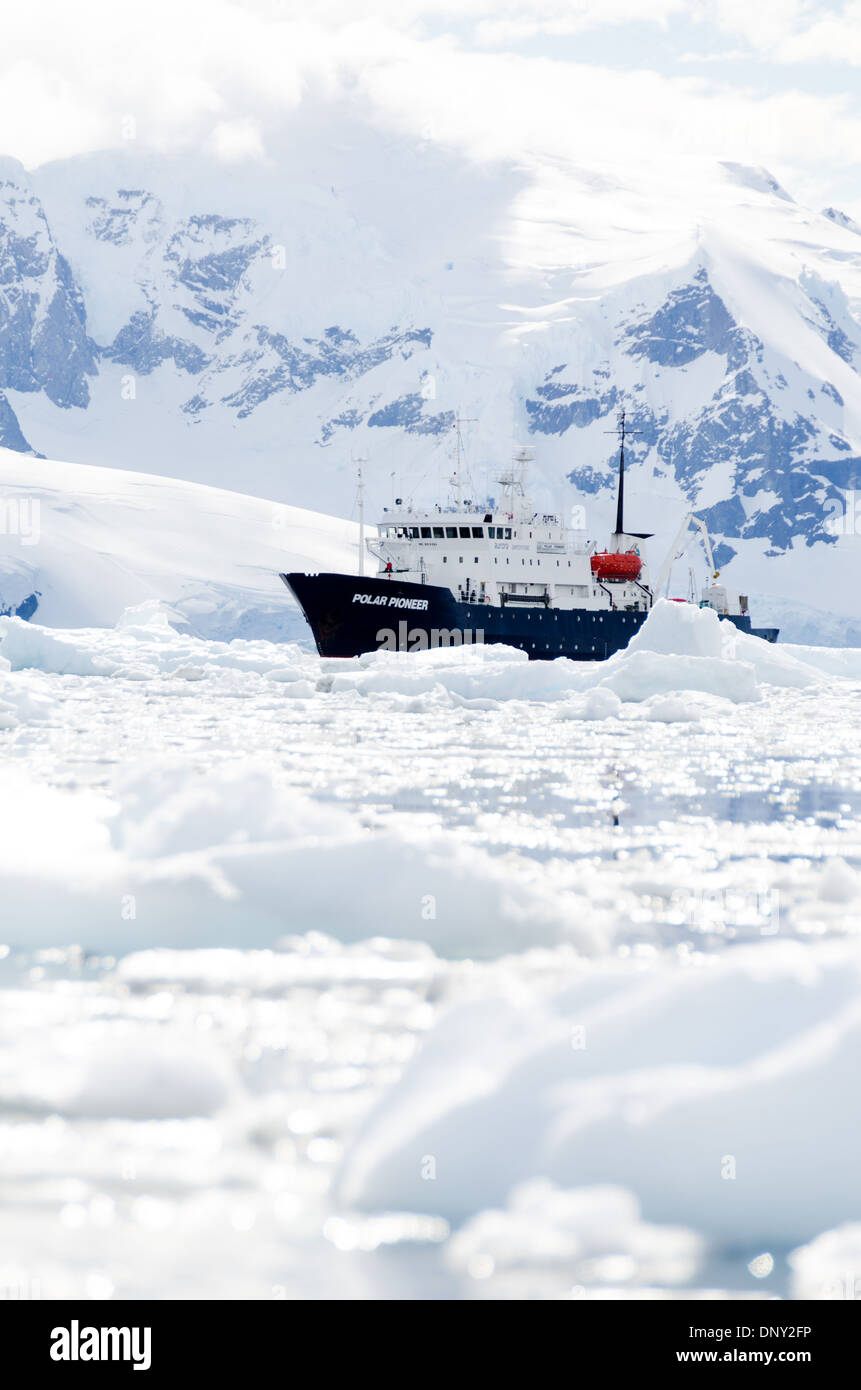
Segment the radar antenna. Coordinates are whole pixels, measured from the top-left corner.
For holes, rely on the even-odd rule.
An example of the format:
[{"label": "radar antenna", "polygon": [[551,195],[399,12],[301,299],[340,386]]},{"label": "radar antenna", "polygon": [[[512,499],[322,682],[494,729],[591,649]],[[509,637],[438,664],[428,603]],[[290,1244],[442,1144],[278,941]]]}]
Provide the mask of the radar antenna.
[{"label": "radar antenna", "polygon": [[513,516],[515,509],[514,498],[526,499],[526,480],[529,464],[534,460],[535,452],[534,447],[518,445],[513,449],[511,466],[497,477],[497,481],[503,489],[503,494],[506,499],[506,512]]}]

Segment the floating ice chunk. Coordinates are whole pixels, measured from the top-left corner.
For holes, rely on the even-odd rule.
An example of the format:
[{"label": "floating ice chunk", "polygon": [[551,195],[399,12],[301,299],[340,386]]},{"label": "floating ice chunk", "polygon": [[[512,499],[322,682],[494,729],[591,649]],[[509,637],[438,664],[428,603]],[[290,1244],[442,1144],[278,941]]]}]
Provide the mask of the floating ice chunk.
[{"label": "floating ice chunk", "polygon": [[150,635],[153,630],[174,630],[175,624],[184,625],[186,621],[178,611],[166,603],[153,599],[127,608],[121,613],[115,625],[117,631],[127,631],[144,630]]},{"label": "floating ice chunk", "polygon": [[602,720],[619,716],[621,708],[621,701],[614,691],[605,687],[599,687],[589,692],[584,702],[582,718],[589,720]]},{"label": "floating ice chunk", "polygon": [[695,1274],[704,1242],[693,1232],[684,1228],[651,1226],[641,1220],[638,1199],[625,1188],[601,1186],[565,1190],[544,1179],[534,1179],[513,1189],[505,1208],[482,1211],[462,1226],[450,1240],[446,1253],[448,1262],[460,1272],[480,1278],[513,1273],[522,1277],[530,1272],[557,1271],[568,1285],[619,1282],[639,1284],[656,1282],[672,1284],[686,1282]]},{"label": "floating ice chunk", "polygon": [[761,682],[778,687],[802,689],[816,686],[822,682],[823,674],[818,668],[779,646],[745,633],[738,633],[735,639],[735,654],[738,659],[751,664]]},{"label": "floating ice chunk", "polygon": [[787,1259],[792,1272],[791,1287],[792,1296],[797,1299],[858,1301],[861,1296],[861,1222],[845,1224],[822,1233],[809,1243],[793,1251]]},{"label": "floating ice chunk", "polygon": [[[741,631],[711,609],[660,599],[655,604],[642,627],[629,642],[625,651],[610,659],[608,665],[639,653],[649,652],[666,657],[707,658],[729,665],[744,664],[751,668],[757,680],[773,685],[792,688],[805,688],[819,683],[822,672],[802,657],[803,648],[787,650]],[[698,684],[693,689],[705,688]]]},{"label": "floating ice chunk", "polygon": [[82,1069],[78,1085],[69,1097],[65,1108],[70,1112],[90,1116],[125,1116],[135,1118],[164,1118],[211,1114],[224,1107],[239,1090],[238,1078],[227,1056],[216,1048],[191,1040],[181,1041],[174,1032],[168,1041],[143,1034],[137,1039],[105,1045],[109,1040],[100,1040]]},{"label": "floating ice chunk", "polygon": [[[781,945],[748,947],[697,972],[664,966],[643,975],[620,965],[594,970],[552,1000],[521,1007],[501,1000],[462,1006],[441,1021],[345,1154],[338,1195],[364,1209],[427,1210],[457,1221],[504,1201],[511,1188],[539,1174],[564,1187],[612,1183],[634,1192],[647,1220],[693,1228],[721,1241],[808,1240],[856,1206],[861,1144],[854,1109],[848,1103],[861,1055],[858,954],[854,943],[817,948]],[[414,1154],[445,1154],[433,1184],[424,1183]]]},{"label": "floating ice chunk", "polygon": [[108,797],[88,789],[73,793],[37,783],[20,769],[4,770],[0,787],[0,878],[6,886],[4,920],[7,931],[18,925],[8,900],[8,883],[15,875],[30,880],[35,928],[46,925],[39,918],[37,886],[51,880],[74,887],[81,872],[95,885],[101,882],[109,854],[110,836],[105,822],[114,808]]},{"label": "floating ice chunk", "polygon": [[618,717],[622,709],[622,702],[612,689],[606,687],[598,686],[582,697],[576,697],[557,708],[556,717],[562,721],[571,720],[595,721]]},{"label": "floating ice chunk", "polygon": [[721,658],[727,655],[736,631],[733,625],[723,622],[712,608],[701,609],[693,604],[679,603],[665,599],[658,599],[649,613],[646,621],[630,640],[625,651],[629,653],[645,651],[667,655]]},{"label": "floating ice chunk", "polygon": [[819,896],[822,900],[834,903],[848,903],[857,896],[859,889],[858,874],[840,858],[833,858],[828,861],[822,871],[819,882]]},{"label": "floating ice chunk", "polygon": [[[3,711],[10,721],[5,727],[14,727],[19,723],[39,722],[50,717],[54,709],[55,702],[42,682],[41,676],[25,682],[21,676],[16,676],[9,679],[0,679],[0,711]],[[40,681],[38,685],[33,681]]]},{"label": "floating ice chunk", "polygon": [[307,698],[312,698],[316,693],[316,688],[308,679],[294,678],[284,684],[282,693],[285,697],[298,699]]},{"label": "floating ice chunk", "polygon": [[315,800],[261,763],[205,769],[193,760],[165,760],[126,766],[116,774],[111,794],[38,787],[5,776],[0,789],[0,866],[7,920],[15,943],[64,944],[72,942],[122,955],[144,946],[269,945],[288,934],[318,929],[347,944],[377,937],[414,941],[420,938],[450,957],[482,956],[567,940],[593,952],[603,939],[603,927],[578,910],[563,868],[493,854],[462,839],[455,830],[415,823],[411,816],[394,817],[386,828],[373,832],[344,805]]},{"label": "floating ice chunk", "polygon": [[12,670],[35,669],[55,674],[85,676],[110,674],[116,667],[116,663],[101,657],[91,657],[82,641],[57,637],[46,629],[13,617],[1,617],[0,622],[0,654],[8,660]]},{"label": "floating ice chunk", "polygon": [[644,701],[655,695],[694,691],[723,697],[736,704],[760,701],[762,696],[753,666],[747,662],[726,660],[721,657],[659,654],[645,649],[617,654],[604,664],[600,677],[602,686],[613,691],[624,701]]},{"label": "floating ice chunk", "polygon": [[276,785],[268,768],[251,760],[243,767],[233,766],[202,771],[187,761],[172,761],[166,758],[153,763],[128,765],[114,782],[119,811],[111,822],[113,841],[136,858],[168,856],[221,847],[301,840],[318,837],[334,841],[360,833],[343,808],[319,804],[295,788]]},{"label": "floating ice chunk", "polygon": [[649,701],[646,716],[650,721],[667,723],[688,722],[698,722],[701,717],[701,712],[696,706],[694,698],[685,693],[676,694],[657,698]]},{"label": "floating ice chunk", "polygon": [[231,1060],[216,1045],[172,1031],[170,1038],[160,1036],[155,1028],[93,1029],[83,1028],[65,1038],[61,1049],[51,1033],[37,1040],[32,1035],[29,1049],[22,1049],[13,1075],[0,1079],[0,1094],[6,1102],[32,1109],[47,1109],[65,1115],[143,1119],[172,1118],[209,1115],[222,1108],[240,1093],[240,1084]]},{"label": "floating ice chunk", "polygon": [[824,674],[858,680],[861,676],[861,648],[818,647],[786,644],[780,643],[779,654],[793,659]]},{"label": "floating ice chunk", "polygon": [[148,665],[132,664],[118,667],[112,674],[115,679],[120,680],[146,681],[152,679],[158,675],[158,671],[156,667]]}]

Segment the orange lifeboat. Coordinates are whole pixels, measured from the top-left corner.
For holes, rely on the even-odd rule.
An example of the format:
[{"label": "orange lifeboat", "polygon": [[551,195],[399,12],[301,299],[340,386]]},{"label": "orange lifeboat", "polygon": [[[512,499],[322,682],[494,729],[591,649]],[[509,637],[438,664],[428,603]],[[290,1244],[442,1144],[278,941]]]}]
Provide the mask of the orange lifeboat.
[{"label": "orange lifeboat", "polygon": [[642,559],[636,551],[632,550],[627,552],[599,552],[591,556],[590,561],[593,576],[599,580],[637,580],[642,570]]}]

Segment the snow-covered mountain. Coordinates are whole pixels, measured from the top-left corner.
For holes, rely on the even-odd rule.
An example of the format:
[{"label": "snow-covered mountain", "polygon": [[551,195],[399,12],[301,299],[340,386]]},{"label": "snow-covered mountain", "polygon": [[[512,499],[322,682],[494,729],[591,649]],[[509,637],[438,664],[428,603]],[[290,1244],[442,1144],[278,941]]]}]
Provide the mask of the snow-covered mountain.
[{"label": "snow-covered mountain", "polygon": [[480,167],[430,141],[401,140],[321,114],[304,125],[307,139],[266,164],[226,168],[124,151],[56,163],[29,174],[9,160],[0,165],[0,443],[13,450],[177,477],[343,515],[353,506],[355,457],[366,456],[372,511],[394,495],[436,496],[450,472],[454,417],[461,413],[475,489],[493,493],[495,472],[517,441],[534,443],[539,500],[555,510],[585,502],[589,534],[602,535],[611,518],[615,416],[625,404],[631,425],[629,523],[656,533],[657,561],[689,506],[708,518],[729,583],[758,596],[757,618],[778,614],[789,636],[861,641],[854,586],[860,525],[839,523],[861,464],[861,234],[852,219],[831,208],[820,214],[803,208],[766,172],[728,163],[709,170],[591,170],[548,162]]}]

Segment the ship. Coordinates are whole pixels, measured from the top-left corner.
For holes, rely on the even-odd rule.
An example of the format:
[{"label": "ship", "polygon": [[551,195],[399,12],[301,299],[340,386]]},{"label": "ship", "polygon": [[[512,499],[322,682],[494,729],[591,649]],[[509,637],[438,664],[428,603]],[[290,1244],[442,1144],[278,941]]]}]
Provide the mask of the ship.
[{"label": "ship", "polygon": [[[626,530],[624,508],[626,420],[623,410],[619,420],[620,441],[615,528],[604,547],[586,539],[585,530],[564,524],[558,515],[538,512],[527,494],[527,471],[532,451],[520,449],[498,478],[502,498],[481,505],[462,495],[459,434],[453,499],[424,510],[398,499],[384,513],[375,538],[366,541],[360,503],[360,574],[287,572],[280,576],[301,607],[321,657],[348,658],[379,650],[408,651],[476,644],[502,644],[523,650],[532,659],[603,660],[625,647],[644,622],[694,531],[702,534],[709,568],[707,582],[697,594],[692,582],[686,601],[711,610],[743,632],[775,643],[778,629],[752,627],[748,596],[731,591],[721,581],[704,521],[688,513],[654,584],[650,583],[644,544],[651,534]],[[365,575],[366,554],[376,560],[376,573]]]}]

